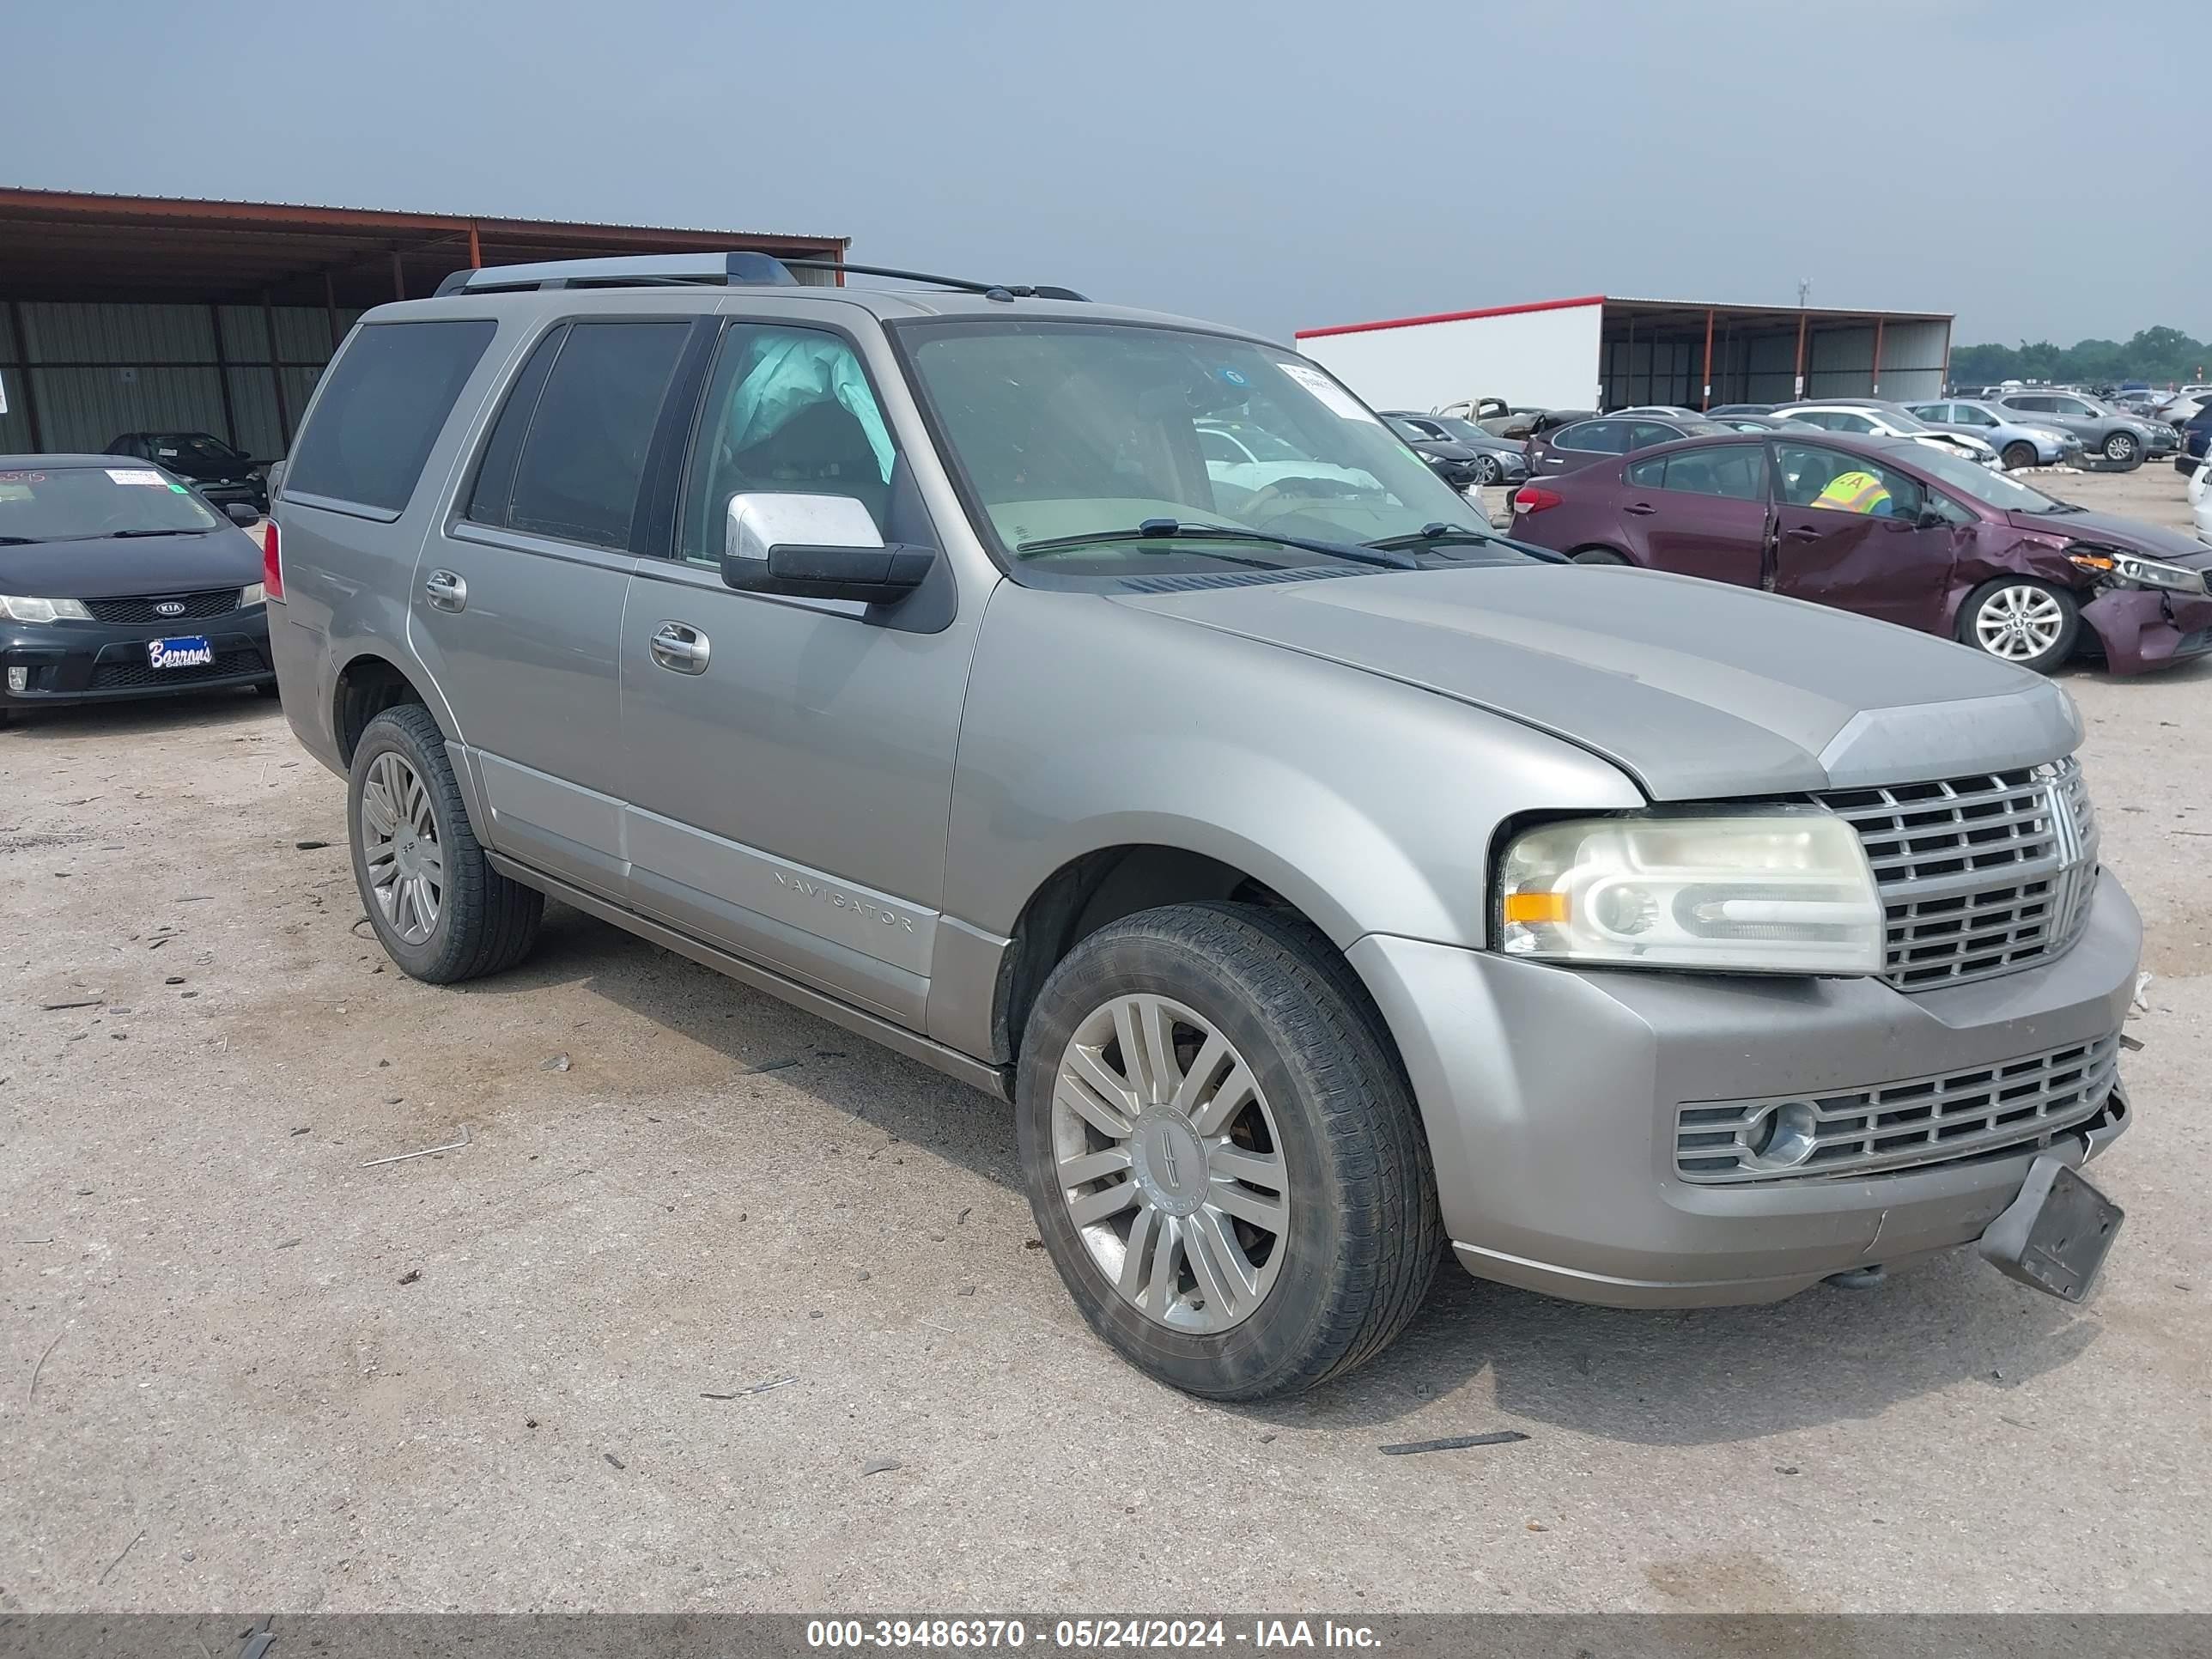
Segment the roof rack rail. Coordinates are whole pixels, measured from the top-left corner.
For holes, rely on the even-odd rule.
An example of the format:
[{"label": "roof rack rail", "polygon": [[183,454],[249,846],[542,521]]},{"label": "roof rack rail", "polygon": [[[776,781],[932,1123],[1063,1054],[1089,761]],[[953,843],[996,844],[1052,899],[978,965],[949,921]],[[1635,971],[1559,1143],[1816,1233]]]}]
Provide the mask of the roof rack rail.
[{"label": "roof rack rail", "polygon": [[1053,285],[1028,285],[988,283],[900,269],[793,257],[781,261],[787,267],[876,276],[915,282],[1000,300],[1034,297],[1088,303],[1088,296],[1066,287]]},{"label": "roof rack rail", "polygon": [[436,290],[437,296],[549,289],[651,286],[794,285],[793,270],[817,270],[914,282],[1005,301],[1032,297],[1087,303],[1087,296],[1065,286],[992,283],[901,269],[802,258],[781,258],[750,251],[614,257],[465,269],[447,275]]},{"label": "roof rack rail", "polygon": [[769,255],[748,252],[611,257],[466,269],[452,272],[441,282],[436,295],[595,287],[731,285],[791,285],[796,281],[782,262]]}]

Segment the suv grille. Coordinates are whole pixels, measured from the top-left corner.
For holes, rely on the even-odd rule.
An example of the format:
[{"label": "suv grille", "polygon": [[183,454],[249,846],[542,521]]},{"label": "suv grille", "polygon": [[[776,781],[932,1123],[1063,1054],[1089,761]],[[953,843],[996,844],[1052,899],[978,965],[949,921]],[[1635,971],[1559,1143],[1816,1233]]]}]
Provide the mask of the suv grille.
[{"label": "suv grille", "polygon": [[2070,947],[2085,923],[2097,878],[2099,831],[2080,768],[2072,758],[2033,768],[1940,781],[1823,793],[1816,798],[1854,825],[1868,855],[1886,908],[1886,980],[1902,990],[1918,991],[2018,970]]},{"label": "suv grille", "polygon": [[[182,594],[160,594],[88,599],[82,601],[95,620],[110,623],[148,623],[208,617],[231,613],[238,609],[241,589],[237,586]],[[177,613],[156,613],[155,605],[162,604],[180,604],[184,608]]]},{"label": "suv grille", "polygon": [[1822,1096],[1686,1104],[1678,1109],[1675,1165],[1682,1180],[1705,1184],[1860,1175],[1941,1164],[2040,1146],[2095,1117],[2116,1087],[2118,1035],[2115,1033],[2089,1043],[2079,1043],[1978,1069]]}]

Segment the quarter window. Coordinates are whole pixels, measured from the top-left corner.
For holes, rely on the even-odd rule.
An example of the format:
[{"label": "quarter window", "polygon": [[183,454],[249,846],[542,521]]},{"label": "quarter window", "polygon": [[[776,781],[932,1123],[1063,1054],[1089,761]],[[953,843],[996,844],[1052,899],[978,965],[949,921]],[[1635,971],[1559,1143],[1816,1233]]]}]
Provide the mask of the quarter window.
[{"label": "quarter window", "polygon": [[1628,448],[1626,423],[1611,420],[1595,420],[1569,426],[1559,429],[1550,441],[1553,447],[1584,452],[1625,453]]},{"label": "quarter window", "polygon": [[291,493],[325,496],[395,514],[404,510],[459,394],[497,331],[490,319],[377,324],[361,328],[331,368],[313,418],[298,438],[285,483]]},{"label": "quarter window", "polygon": [[738,325],[727,329],[720,340],[685,481],[679,552],[685,559],[714,566],[720,560],[726,504],[737,494],[756,492],[818,494],[858,498],[882,531],[886,527],[896,450],[871,384],[853,348],[835,333],[812,329]]}]

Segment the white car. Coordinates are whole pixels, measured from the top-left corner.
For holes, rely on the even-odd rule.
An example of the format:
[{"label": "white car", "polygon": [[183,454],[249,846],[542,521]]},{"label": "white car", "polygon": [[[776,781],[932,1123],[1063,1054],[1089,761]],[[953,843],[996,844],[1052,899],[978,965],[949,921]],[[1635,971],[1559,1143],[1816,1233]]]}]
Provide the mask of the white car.
[{"label": "white car", "polygon": [[1940,429],[1897,405],[1873,400],[1837,399],[1781,405],[1772,411],[1773,416],[1857,435],[1880,435],[1905,439],[1966,458],[1994,470],[2002,467],[1999,453],[1990,444],[1969,434]]},{"label": "white car", "polygon": [[2212,546],[2212,459],[2209,459],[2192,474],[2187,486],[2187,498],[2191,509],[2195,532],[2199,540]]}]

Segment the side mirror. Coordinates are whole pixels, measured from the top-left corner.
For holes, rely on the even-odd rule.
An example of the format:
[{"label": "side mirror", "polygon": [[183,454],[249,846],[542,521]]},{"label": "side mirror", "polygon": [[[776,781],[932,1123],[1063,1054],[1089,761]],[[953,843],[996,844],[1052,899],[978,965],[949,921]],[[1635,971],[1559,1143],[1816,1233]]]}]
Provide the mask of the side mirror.
[{"label": "side mirror", "polygon": [[243,502],[231,502],[225,507],[226,515],[233,524],[246,529],[259,524],[262,515],[250,504]]},{"label": "side mirror", "polygon": [[866,507],[854,497],[764,491],[734,495],[727,504],[722,571],[724,582],[735,590],[867,603],[893,603],[921,584],[938,555],[933,548],[886,544]]},{"label": "side mirror", "polygon": [[1922,530],[1936,529],[1945,527],[1948,522],[1945,515],[1934,505],[1923,505],[1917,516],[1915,528]]}]

